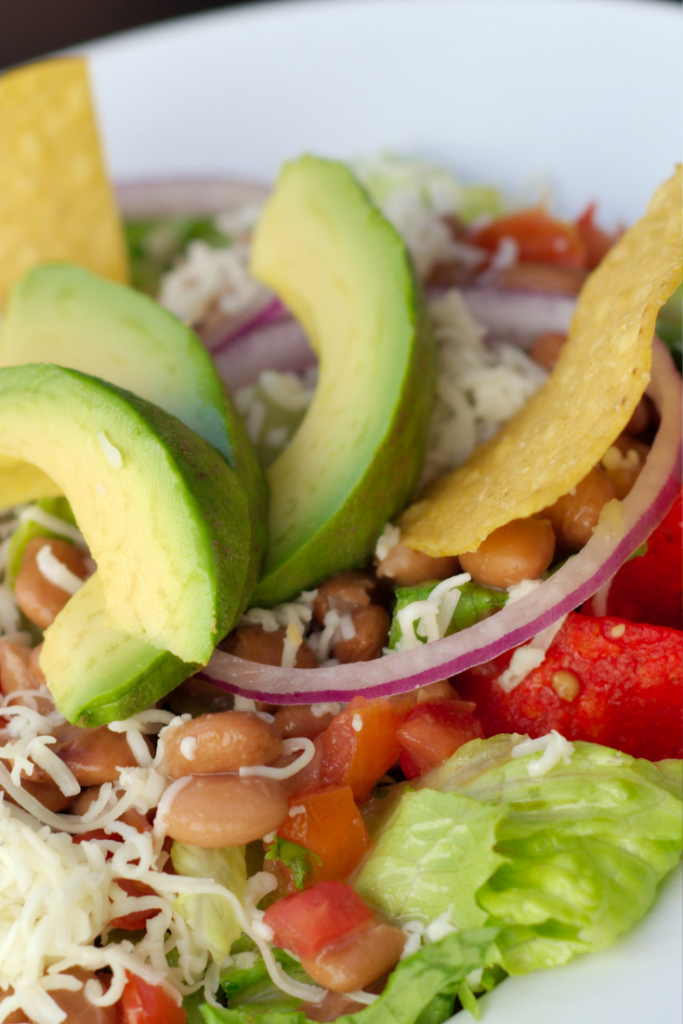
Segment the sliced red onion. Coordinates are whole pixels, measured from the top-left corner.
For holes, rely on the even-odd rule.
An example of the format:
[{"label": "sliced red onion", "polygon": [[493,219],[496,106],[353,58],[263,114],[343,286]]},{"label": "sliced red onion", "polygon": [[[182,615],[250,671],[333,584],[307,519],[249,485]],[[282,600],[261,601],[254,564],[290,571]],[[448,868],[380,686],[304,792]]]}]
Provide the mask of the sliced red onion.
[{"label": "sliced red onion", "polygon": [[213,352],[215,365],[229,390],[234,394],[240,388],[254,382],[262,371],[267,369],[291,372],[301,372],[316,364],[316,358],[303,331],[295,320],[289,318],[262,326],[234,339],[219,352]]},{"label": "sliced red onion", "polygon": [[116,193],[122,216],[127,219],[170,216],[194,216],[213,215],[234,210],[241,206],[262,202],[268,194],[270,187],[259,183],[219,178],[190,178],[186,179],[161,179],[117,184]]},{"label": "sliced red onion", "polygon": [[289,318],[285,308],[277,298],[265,292],[253,305],[239,316],[226,317],[219,322],[212,324],[210,330],[204,331],[200,330],[199,334],[208,350],[214,355],[223,351],[236,340],[269,323]]},{"label": "sliced red onion", "polygon": [[512,288],[508,289],[487,285],[472,285],[460,289],[473,316],[489,333],[490,340],[506,339],[527,349],[540,334],[551,331],[567,333],[576,303],[576,296],[559,293],[528,291]]},{"label": "sliced red onion", "polygon": [[632,491],[621,504],[621,525],[613,531],[601,524],[587,545],[557,572],[527,596],[501,610],[496,615],[448,638],[369,662],[306,670],[259,665],[217,650],[201,676],[227,690],[251,698],[282,704],[346,701],[356,694],[372,697],[399,694],[458,673],[492,659],[532,637],[581,604],[611,578],[628,556],[643,543],[670,507],[681,481],[681,433],[682,393],[681,380],[664,345],[656,339],[653,344],[652,379],[648,391],[661,416],[660,427],[644,467]]}]

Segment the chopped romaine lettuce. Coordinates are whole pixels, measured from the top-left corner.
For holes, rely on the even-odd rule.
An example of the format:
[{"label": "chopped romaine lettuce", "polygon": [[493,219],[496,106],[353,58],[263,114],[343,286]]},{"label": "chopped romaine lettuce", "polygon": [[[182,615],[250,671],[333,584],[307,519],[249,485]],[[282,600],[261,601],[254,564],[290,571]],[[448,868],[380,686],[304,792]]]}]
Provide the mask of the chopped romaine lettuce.
[{"label": "chopped romaine lettuce", "polygon": [[408,789],[403,794],[353,886],[367,902],[379,908],[402,924],[413,919],[428,924],[450,909],[450,923],[459,930],[482,926],[488,915],[476,903],[475,894],[502,862],[502,857],[494,851],[496,826],[505,813],[503,807],[491,807],[454,793],[441,793],[427,788],[417,792]]},{"label": "chopped romaine lettuce", "polygon": [[[227,958],[233,944],[243,933],[231,905],[225,897],[209,895],[180,894],[175,900],[174,907],[187,922],[191,929],[209,950],[214,960],[220,962]],[[174,842],[171,852],[173,866],[177,874],[212,880],[233,892],[241,900],[246,886],[247,873],[244,847],[206,849]]]},{"label": "chopped romaine lettuce", "polygon": [[[462,983],[470,973],[484,967],[497,934],[496,929],[485,928],[449,934],[440,941],[424,947],[400,963],[391,976],[383,993],[371,1004],[362,1010],[338,1018],[338,1024],[440,1024],[447,1005],[451,1008]],[[279,1011],[269,1010],[264,1013],[253,1007],[217,1009],[204,1005],[201,1010],[206,1024],[306,1024],[306,1016],[302,1011],[290,1010]]]},{"label": "chopped romaine lettuce", "polygon": [[291,872],[294,885],[297,890],[303,890],[308,875],[314,870],[314,866],[322,863],[322,859],[312,851],[294,842],[276,836],[272,845],[265,855],[265,860],[277,860],[283,863]]},{"label": "chopped romaine lettuce", "polygon": [[[244,1008],[258,1013],[275,1010],[287,1012],[298,1009],[302,1001],[294,997],[288,995],[275,985],[268,973],[267,968],[260,954],[246,952],[235,955],[234,962],[222,972],[220,984],[230,1009]],[[311,979],[298,962],[281,949],[274,949],[273,954],[276,960],[292,979],[307,984],[313,984]]]},{"label": "chopped romaine lettuce", "polygon": [[[509,596],[507,591],[489,588],[472,582],[460,585],[460,597],[443,635],[449,636],[471,626],[493,614],[506,604]],[[402,637],[402,631],[398,613],[414,602],[428,600],[431,593],[440,581],[436,580],[416,586],[397,588],[395,605],[390,629],[388,645],[391,649],[395,649]],[[421,643],[427,643],[427,637],[419,632],[419,619],[417,624],[413,626],[415,637]]]},{"label": "chopped romaine lettuce", "polygon": [[155,218],[130,220],[124,227],[128,251],[132,285],[137,288],[154,296],[158,293],[160,277],[169,269],[191,241],[201,240],[213,248],[221,248],[230,244],[230,240],[217,226],[212,217],[159,217]]}]

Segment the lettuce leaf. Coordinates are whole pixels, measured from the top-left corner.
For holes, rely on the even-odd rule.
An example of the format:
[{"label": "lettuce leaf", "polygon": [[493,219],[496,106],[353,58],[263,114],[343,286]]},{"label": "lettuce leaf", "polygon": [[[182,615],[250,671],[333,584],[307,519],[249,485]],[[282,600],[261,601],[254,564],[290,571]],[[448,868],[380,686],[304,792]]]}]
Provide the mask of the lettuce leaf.
[{"label": "lettuce leaf", "polygon": [[[424,947],[411,956],[400,962],[390,978],[384,991],[375,1002],[360,1011],[340,1017],[337,1024],[441,1024],[448,999],[451,1008],[461,984],[470,973],[484,966],[489,950],[496,938],[497,931],[491,927],[450,934],[438,942]],[[262,1013],[252,1008],[232,1009],[218,1009],[205,1005],[200,1008],[206,1024],[306,1024],[306,1017],[303,1011],[269,1011]]]},{"label": "lettuce leaf", "polygon": [[505,809],[496,829],[496,851],[505,859],[476,893],[477,904],[489,914],[488,922],[505,927],[498,942],[503,968],[512,975],[564,963],[576,954],[603,948],[634,925],[653,904],[660,880],[679,862],[683,840],[680,769],[665,761],[661,767],[605,747],[576,741],[570,763],[560,762],[545,775],[531,778],[526,767],[538,754],[513,759],[511,755],[518,736],[499,736],[467,744],[442,766],[422,778],[419,783]]},{"label": "lettuce leaf", "polygon": [[376,846],[365,862],[354,886],[363,898],[401,923],[416,919],[428,924],[451,907],[451,923],[459,929],[476,928],[484,924],[489,915],[476,904],[475,895],[504,859],[494,851],[496,827],[505,813],[503,808],[489,807],[457,794],[424,789],[419,792],[406,790],[378,839]]},{"label": "lettuce leaf", "polygon": [[[233,942],[241,936],[242,929],[235,916],[231,905],[225,897],[210,895],[180,894],[174,902],[174,907],[186,921],[189,927],[205,945],[215,961],[220,962],[226,958],[230,952]],[[179,874],[198,878],[211,879],[233,892],[241,900],[246,886],[247,873],[244,847],[206,849],[174,842],[171,851],[171,858],[175,871]]]},{"label": "lettuce leaf", "polygon": [[[443,636],[448,636],[467,628],[492,615],[505,605],[509,597],[508,591],[489,588],[473,582],[460,585],[460,597]],[[436,580],[411,587],[402,587],[396,589],[396,600],[389,633],[388,646],[394,650],[402,637],[402,631],[397,614],[413,602],[427,600],[434,589],[441,581]],[[426,637],[417,632],[417,625],[412,626],[416,639],[422,643],[426,643]]]}]

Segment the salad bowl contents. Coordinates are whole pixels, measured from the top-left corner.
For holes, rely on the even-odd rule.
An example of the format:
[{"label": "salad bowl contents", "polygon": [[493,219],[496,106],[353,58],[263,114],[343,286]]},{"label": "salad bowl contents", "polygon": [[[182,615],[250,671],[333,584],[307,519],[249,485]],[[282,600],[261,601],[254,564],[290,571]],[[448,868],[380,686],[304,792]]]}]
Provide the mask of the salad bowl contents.
[{"label": "salad bowl contents", "polygon": [[[642,219],[615,238],[598,228],[593,208],[571,224],[540,208],[508,212],[495,189],[459,186],[446,171],[410,161],[381,159],[350,166],[308,155],[288,163],[269,196],[224,183],[216,209],[198,206],[197,186],[165,185],[169,208],[145,217],[144,188],[121,193],[124,225],[104,174],[82,61],[67,58],[12,72],[0,81],[0,122],[12,144],[0,151],[0,178],[9,196],[27,196],[22,180],[41,182],[22,214],[0,205],[9,256],[0,263],[0,552],[0,786],[0,1021],[246,1024],[342,1020],[347,1024],[439,1024],[511,976],[553,967],[611,944],[641,919],[681,857],[681,380],[659,330],[675,350],[675,293],[681,282],[680,168],[658,189]],[[5,113],[35,92],[72,112],[59,140],[25,102],[18,122]],[[94,249],[79,227],[96,211],[107,228]],[[80,188],[73,187],[73,166],[89,168]]]}]

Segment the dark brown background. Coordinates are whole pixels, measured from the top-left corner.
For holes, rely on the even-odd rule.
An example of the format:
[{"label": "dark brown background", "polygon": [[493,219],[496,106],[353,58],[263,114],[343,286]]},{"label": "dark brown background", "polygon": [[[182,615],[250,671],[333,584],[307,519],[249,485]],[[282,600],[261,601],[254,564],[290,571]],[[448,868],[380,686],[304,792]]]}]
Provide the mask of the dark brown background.
[{"label": "dark brown background", "polygon": [[[0,68],[33,58],[51,51],[79,43],[122,30],[190,13],[239,5],[225,0],[126,0],[0,0]],[[676,3],[680,5],[683,0],[642,0],[651,3]],[[326,0],[312,0],[322,4]]]}]

